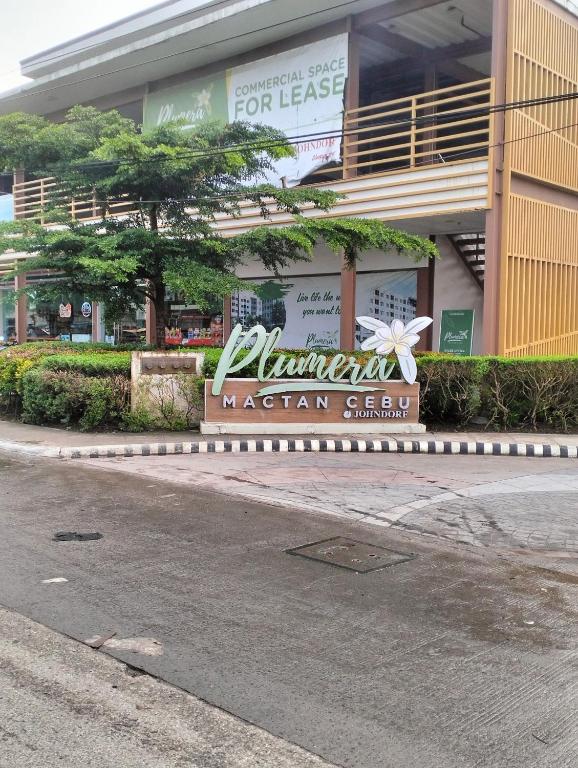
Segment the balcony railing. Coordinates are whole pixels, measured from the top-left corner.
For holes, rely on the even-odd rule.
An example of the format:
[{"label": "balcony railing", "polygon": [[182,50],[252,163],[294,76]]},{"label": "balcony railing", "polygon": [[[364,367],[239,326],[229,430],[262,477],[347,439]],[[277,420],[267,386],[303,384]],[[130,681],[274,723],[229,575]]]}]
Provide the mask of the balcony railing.
[{"label": "balcony railing", "polygon": [[[14,203],[14,218],[19,219],[32,219],[44,224],[49,223],[54,220],[53,211],[65,212],[75,220],[92,219],[98,219],[102,217],[102,203],[97,200],[94,193],[74,198],[67,197],[65,193],[59,190],[56,179],[52,177],[43,178],[17,183],[13,185]],[[107,205],[108,215],[122,215],[134,209],[134,205],[130,202],[114,202]]]},{"label": "balcony railing", "polygon": [[[342,165],[328,167],[315,172],[309,178],[318,183],[337,181],[370,174],[376,175],[455,162],[466,161],[487,156],[493,132],[493,117],[489,109],[493,104],[493,80],[485,79],[348,110],[345,115],[342,160]],[[50,222],[50,209],[57,205],[75,219],[96,219],[102,216],[102,203],[91,194],[70,200],[60,193],[55,178],[43,178],[13,185],[15,218],[34,219],[44,224]],[[131,203],[117,201],[107,206],[107,215],[125,215],[136,208]]]},{"label": "balcony railing", "polygon": [[348,110],[344,122],[343,165],[338,170],[348,177],[371,173],[382,173],[481,157],[487,155],[492,131],[492,116],[488,109],[493,103],[493,81],[490,78]]}]

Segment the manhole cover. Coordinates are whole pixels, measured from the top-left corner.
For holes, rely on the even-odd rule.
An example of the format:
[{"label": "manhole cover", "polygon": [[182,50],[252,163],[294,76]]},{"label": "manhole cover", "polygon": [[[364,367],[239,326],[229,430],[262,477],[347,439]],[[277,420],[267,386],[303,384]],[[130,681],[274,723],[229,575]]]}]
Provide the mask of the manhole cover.
[{"label": "manhole cover", "polygon": [[337,537],[286,550],[288,554],[296,555],[352,570],[359,573],[364,573],[392,566],[416,558],[413,553],[404,553],[378,546],[342,537]]}]

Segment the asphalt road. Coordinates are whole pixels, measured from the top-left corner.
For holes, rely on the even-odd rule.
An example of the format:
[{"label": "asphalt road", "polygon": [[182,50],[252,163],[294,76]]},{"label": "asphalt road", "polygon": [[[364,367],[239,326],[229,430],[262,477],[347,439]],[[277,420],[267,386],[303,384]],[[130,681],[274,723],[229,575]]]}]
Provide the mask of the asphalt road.
[{"label": "asphalt road", "polygon": [[0,768],[170,768],[331,768],[330,764],[191,696],[13,612],[0,609]]},{"label": "asphalt road", "polygon": [[[6,460],[0,463],[0,603],[79,641],[116,633],[99,651],[122,659],[337,765],[358,768],[506,768],[570,768],[578,763],[576,576],[514,562],[503,556],[397,530],[365,527],[323,515],[270,506],[170,483],[54,461]],[[348,536],[417,555],[409,561],[364,575],[286,554],[286,549],[335,536]],[[53,542],[56,531],[100,532],[104,538],[85,542]],[[66,582],[43,584],[53,578],[66,578]]]}]

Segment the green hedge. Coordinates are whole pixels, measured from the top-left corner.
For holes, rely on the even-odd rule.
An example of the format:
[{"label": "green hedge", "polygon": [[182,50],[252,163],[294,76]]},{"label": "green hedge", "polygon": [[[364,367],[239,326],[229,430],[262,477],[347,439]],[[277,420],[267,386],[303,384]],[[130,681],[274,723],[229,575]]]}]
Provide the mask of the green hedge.
[{"label": "green hedge", "polygon": [[125,376],[114,375],[105,377],[87,376],[77,371],[55,371],[41,367],[30,369],[22,379],[22,420],[28,423],[48,425],[78,425],[82,431],[108,427],[117,427],[121,426],[130,407],[130,379]]},{"label": "green hedge", "polygon": [[483,408],[491,423],[499,428],[519,427],[536,429],[545,427],[564,431],[578,427],[578,357],[537,357],[533,358],[489,358],[488,371],[484,379],[486,397]]},{"label": "green hedge", "polygon": [[[578,429],[578,357],[543,357],[515,359],[494,357],[461,357],[431,353],[416,353],[418,380],[421,386],[421,418],[427,425],[463,427],[475,420],[487,424],[488,429],[536,429],[562,431]],[[134,429],[145,426],[144,414],[136,422],[129,410],[130,376],[130,353],[105,345],[72,344],[65,342],[42,342],[18,346],[0,352],[0,409],[34,423],[78,425],[83,429],[110,427]],[[204,377],[213,378],[222,350],[213,348],[199,348],[205,354]],[[278,350],[271,355],[271,364],[283,353],[307,354],[308,350]],[[257,364],[253,363],[238,373],[242,376],[256,377]],[[370,358],[372,353],[351,353],[361,365]],[[337,352],[329,350],[325,353],[329,362]]]},{"label": "green hedge", "polygon": [[[487,424],[488,429],[502,429],[506,428],[567,430],[578,428],[578,357],[541,357],[527,358],[465,357],[436,353],[419,353],[415,353],[421,396],[421,418],[427,425],[464,427],[476,418]],[[209,378],[213,377],[222,350],[209,349],[205,351],[204,375]],[[236,375],[255,377],[258,365],[255,361]],[[351,354],[363,365],[372,353],[356,352]],[[306,354],[311,350],[290,350],[291,354]],[[271,354],[271,364],[276,360],[282,350]],[[326,351],[328,361],[335,355],[336,351]],[[393,379],[400,375],[397,369],[393,374]]]},{"label": "green hedge", "polygon": [[77,344],[70,342],[37,342],[10,347],[0,352],[0,412],[21,418],[31,423],[77,425],[83,430],[122,425],[130,405],[130,346],[113,348],[106,344]]},{"label": "green hedge", "polygon": [[110,352],[97,354],[93,353],[83,354],[58,354],[42,359],[40,367],[55,371],[75,371],[90,377],[98,376],[117,375],[130,376],[131,366],[131,354],[127,352]]}]

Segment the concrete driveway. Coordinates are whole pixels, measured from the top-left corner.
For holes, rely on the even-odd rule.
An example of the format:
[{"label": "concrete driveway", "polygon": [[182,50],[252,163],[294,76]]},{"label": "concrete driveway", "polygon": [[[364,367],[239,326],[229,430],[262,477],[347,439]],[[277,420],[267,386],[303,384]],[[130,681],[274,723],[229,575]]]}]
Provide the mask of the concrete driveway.
[{"label": "concrete driveway", "polygon": [[[254,491],[229,473],[270,472],[278,477],[274,487],[289,493],[298,488],[296,472],[315,495],[309,510],[252,500],[190,479],[201,477],[202,467],[190,458],[182,466],[159,458],[115,466],[123,472],[72,462],[27,459],[3,461],[0,471],[0,603],[81,642],[113,633],[117,641],[96,651],[124,660],[336,765],[352,768],[507,768],[573,768],[578,760],[577,684],[577,577],[554,562],[538,568],[533,560],[513,559],[505,549],[466,545],[442,536],[428,536],[388,523],[377,525],[328,514],[331,499],[352,484],[352,478],[339,477],[338,465],[325,465],[323,483],[308,464],[260,465],[252,455],[244,466],[206,465],[205,472]],[[358,499],[368,502],[357,514],[368,520],[367,507],[383,512],[376,499],[393,488],[397,507],[412,501],[421,491],[442,482],[450,491],[527,476],[529,464],[484,458],[477,463],[429,463],[421,456],[419,467],[395,462],[405,457],[362,457],[346,471],[363,470]],[[412,556],[396,565],[364,574],[286,553],[288,549],[335,537],[348,537]],[[532,476],[558,475],[573,469],[567,462],[534,459]],[[103,538],[90,541],[53,541],[57,531],[100,532]],[[289,482],[279,482],[278,470],[283,467]],[[554,526],[562,502],[549,515]],[[525,501],[516,513],[522,523]],[[66,582],[42,583],[53,578],[66,578]]]}]

